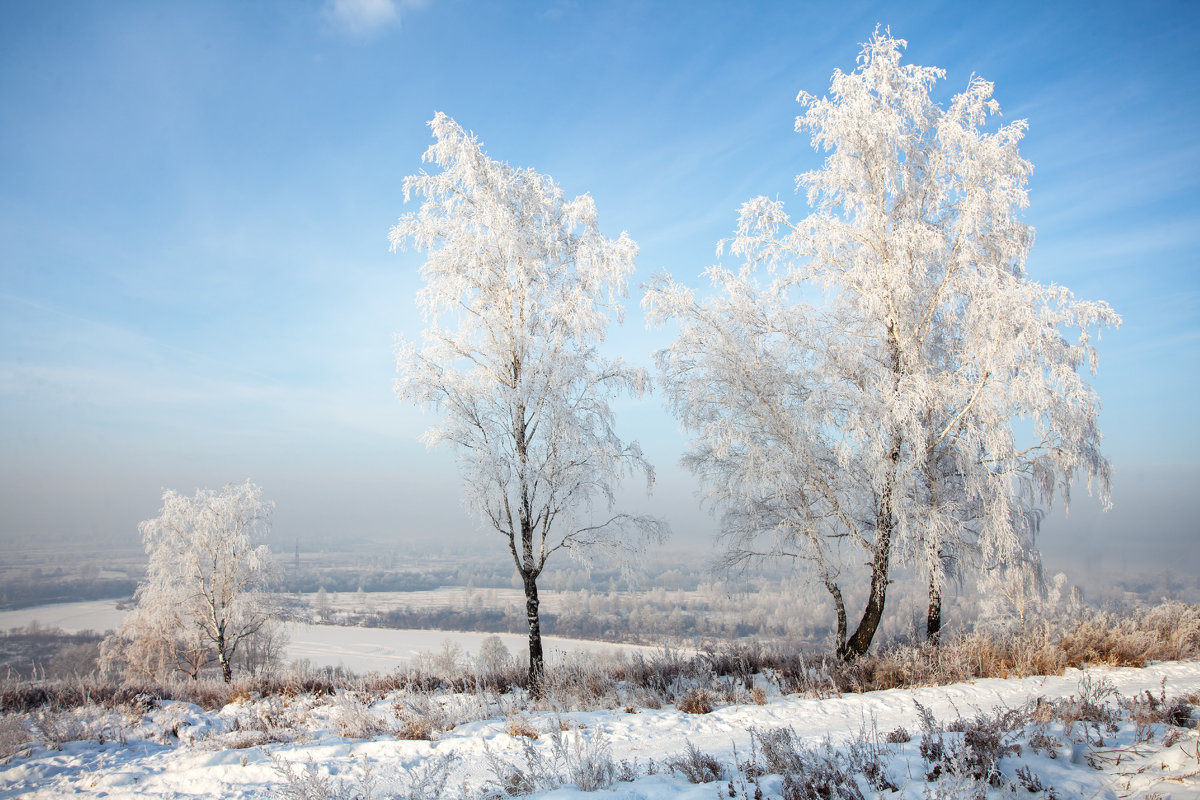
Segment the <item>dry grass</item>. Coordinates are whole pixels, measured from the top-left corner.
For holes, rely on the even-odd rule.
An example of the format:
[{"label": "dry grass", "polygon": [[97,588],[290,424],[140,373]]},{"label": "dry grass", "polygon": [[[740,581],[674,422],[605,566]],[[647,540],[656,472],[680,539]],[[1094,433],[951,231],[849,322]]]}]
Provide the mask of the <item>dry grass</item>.
[{"label": "dry grass", "polygon": [[689,714],[707,714],[712,712],[714,708],[712,693],[705,689],[695,688],[688,691],[678,698],[675,705],[677,709]]},{"label": "dry grass", "polygon": [[538,739],[540,734],[527,717],[520,715],[511,715],[506,719],[505,732],[509,735],[515,737],[523,737],[534,740]]},{"label": "dry grass", "polygon": [[432,740],[435,734],[432,726],[428,720],[422,717],[407,715],[399,717],[395,730],[396,738],[404,740]]},{"label": "dry grass", "polygon": [[1200,606],[1166,601],[1147,610],[1126,612],[1094,611],[1058,625],[1043,621],[1012,629],[976,632],[948,637],[940,647],[906,644],[880,648],[853,663],[824,665],[840,691],[857,692],[910,686],[937,685],[989,677],[1002,678],[1061,674],[1066,668],[1099,665],[1141,667],[1152,661],[1183,660],[1200,656]]}]

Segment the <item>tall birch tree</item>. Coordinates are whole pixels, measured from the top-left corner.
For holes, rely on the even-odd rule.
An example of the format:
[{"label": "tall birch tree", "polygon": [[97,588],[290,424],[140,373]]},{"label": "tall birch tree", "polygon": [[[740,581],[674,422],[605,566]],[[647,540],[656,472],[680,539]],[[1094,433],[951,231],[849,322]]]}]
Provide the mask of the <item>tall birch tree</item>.
[{"label": "tall birch tree", "polygon": [[427,324],[420,345],[399,341],[397,395],[441,412],[441,420],[423,435],[428,446],[452,445],[463,477],[466,506],[504,538],[525,591],[531,690],[541,692],[544,669],[537,582],[552,554],[566,549],[583,556],[598,547],[627,555],[666,530],[656,518],[614,512],[615,489],[621,476],[644,473],[649,491],[654,474],[636,442],[625,443],[617,436],[609,400],[620,391],[640,396],[649,386],[646,372],[598,353],[610,320],[619,319],[638,247],[625,232],[614,241],[598,231],[594,200],[586,194],[569,200],[550,177],[488,158],[478,140],[441,112],[430,123],[435,140],[423,157],[441,170],[405,178],[404,198],[423,197],[419,210],[401,217],[389,234],[393,250],[410,245],[429,254],[420,272],[426,283],[417,298]]},{"label": "tall birch tree", "polygon": [[[830,593],[838,618],[837,651],[851,659],[866,652],[882,618],[892,566],[899,559],[911,560],[929,583],[928,633],[935,640],[941,627],[942,586],[958,569],[994,567],[1022,554],[1045,504],[1069,500],[1071,484],[1082,475],[1107,506],[1110,465],[1100,452],[1099,399],[1079,371],[1097,366],[1091,332],[1121,321],[1106,303],[1077,301],[1065,288],[1033,282],[1024,267],[1035,233],[1021,218],[1031,166],[1017,151],[1027,123],[991,124],[999,109],[991,83],[976,77],[943,108],[930,95],[943,70],[900,63],[905,42],[877,29],[850,73],[835,71],[826,97],[800,92],[796,128],[826,155],[822,167],[798,176],[812,213],[793,223],[780,201],[759,197],[742,205],[734,237],[721,245],[743,262],[737,271],[715,266],[706,273],[713,290],[705,300],[667,276],[656,278],[644,300],[652,323],[678,322],[681,335],[658,356],[670,404],[694,438],[685,463],[697,474],[722,517],[729,562],[782,555],[805,561]],[[840,579],[848,561],[868,563],[871,579],[864,610],[851,634]]]}]

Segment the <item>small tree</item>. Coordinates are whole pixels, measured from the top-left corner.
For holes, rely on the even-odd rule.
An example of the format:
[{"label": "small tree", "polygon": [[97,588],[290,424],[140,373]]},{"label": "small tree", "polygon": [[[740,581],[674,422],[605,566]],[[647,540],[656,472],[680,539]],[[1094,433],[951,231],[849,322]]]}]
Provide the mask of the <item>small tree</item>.
[{"label": "small tree", "polygon": [[313,605],[315,612],[317,621],[321,623],[327,623],[331,621],[332,617],[332,606],[327,592],[323,586],[320,586],[313,600]]},{"label": "small tree", "polygon": [[[614,241],[598,232],[594,202],[587,194],[568,201],[550,177],[489,159],[476,138],[441,112],[430,122],[435,141],[423,158],[441,168],[440,173],[409,176],[404,183],[405,198],[424,196],[420,211],[403,216],[389,234],[393,250],[411,244],[429,254],[421,272],[426,284],[417,297],[427,323],[422,348],[399,342],[397,395],[444,412],[443,422],[425,433],[427,445],[452,444],[466,485],[465,504],[505,539],[525,593],[529,643],[529,679],[533,692],[540,692],[543,666],[537,581],[551,555],[560,549],[584,554],[588,548],[603,547],[627,553],[664,532],[663,523],[648,517],[613,512],[615,483],[629,472],[644,472],[649,490],[654,474],[636,443],[624,444],[616,434],[608,398],[624,390],[640,396],[649,385],[645,372],[602,357],[597,350],[611,317],[622,318],[621,298],[633,269],[636,246],[626,233]],[[606,518],[594,524],[586,513],[599,502]]]},{"label": "small tree", "polygon": [[500,637],[495,635],[489,635],[482,640],[477,658],[478,669],[485,674],[492,674],[501,672],[511,663],[512,656]]},{"label": "small tree", "polygon": [[[1088,331],[1121,321],[1107,304],[1077,301],[1065,288],[1035,284],[1024,271],[1034,231],[1020,219],[1031,165],[1018,154],[1024,120],[987,130],[989,117],[999,112],[990,83],[976,78],[943,109],[929,95],[942,70],[899,63],[905,43],[877,30],[851,73],[834,72],[829,97],[799,96],[807,111],[795,122],[827,156],[821,168],[798,176],[813,213],[793,224],[780,201],[759,197],[743,205],[730,251],[745,260],[741,270],[709,269],[715,295],[705,302],[664,276],[645,298],[653,321],[678,320],[681,337],[659,357],[669,396],[683,423],[697,434],[686,463],[699,475],[722,512],[731,562],[780,554],[808,561],[833,598],[838,616],[838,651],[849,658],[866,652],[882,617],[892,562],[897,552],[921,568],[929,584],[928,633],[936,639],[940,624],[943,580],[969,562],[991,568],[1028,553],[1042,504],[1068,499],[1071,481],[1084,474],[1107,504],[1109,466],[1099,450],[1098,399],[1077,369],[1096,362]],[[848,554],[865,556],[871,575],[866,607],[851,635],[838,577]],[[1068,328],[1079,331],[1074,343],[1063,334]]]},{"label": "small tree", "polygon": [[[227,683],[231,680],[234,658],[240,646],[266,630],[272,618],[262,595],[270,574],[269,550],[258,542],[265,534],[273,504],[263,500],[260,488],[248,482],[227,485],[219,492],[199,489],[193,498],[165,491],[160,515],[139,525],[149,558],[147,578],[138,591],[138,629],[143,637],[156,630],[175,631],[174,657],[193,678],[210,658],[215,658]],[[278,632],[272,632],[273,650],[278,651]]]}]

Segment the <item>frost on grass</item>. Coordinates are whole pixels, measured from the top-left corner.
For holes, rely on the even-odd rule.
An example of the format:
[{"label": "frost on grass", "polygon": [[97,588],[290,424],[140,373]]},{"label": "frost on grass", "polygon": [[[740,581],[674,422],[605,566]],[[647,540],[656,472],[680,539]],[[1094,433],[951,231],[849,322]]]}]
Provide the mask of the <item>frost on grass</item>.
[{"label": "frost on grass", "polygon": [[443,797],[449,779],[455,767],[455,759],[448,755],[437,756],[406,770],[399,776],[398,785],[384,792],[380,789],[380,779],[367,755],[360,756],[351,778],[335,776],[317,765],[311,758],[297,765],[277,755],[269,755],[271,763],[279,779],[275,792],[279,800],[436,800]]}]

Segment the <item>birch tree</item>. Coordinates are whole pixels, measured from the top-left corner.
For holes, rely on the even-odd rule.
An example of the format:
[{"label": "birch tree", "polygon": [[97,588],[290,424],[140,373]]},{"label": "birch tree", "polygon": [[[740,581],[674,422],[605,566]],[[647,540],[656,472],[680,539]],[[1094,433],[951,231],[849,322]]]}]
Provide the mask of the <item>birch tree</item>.
[{"label": "birch tree", "polygon": [[393,250],[410,245],[427,253],[418,303],[427,323],[420,347],[403,339],[398,344],[399,397],[441,411],[441,420],[423,435],[428,446],[453,446],[463,478],[466,506],[504,539],[525,591],[531,690],[540,692],[544,670],[537,581],[552,554],[564,549],[583,555],[597,547],[628,554],[666,530],[653,518],[614,512],[615,488],[621,476],[644,473],[649,491],[654,473],[636,443],[624,443],[617,435],[608,399],[621,391],[640,396],[649,386],[646,372],[598,353],[611,319],[622,319],[621,301],[633,270],[637,246],[625,232],[614,240],[599,233],[594,202],[587,194],[568,200],[550,177],[488,158],[478,140],[441,112],[430,123],[435,141],[423,157],[441,171],[410,176],[404,182],[405,200],[423,197],[419,210],[401,217],[389,234]]},{"label": "birch tree", "polygon": [[[1021,218],[1031,166],[1017,151],[1027,123],[992,124],[999,111],[991,83],[976,77],[943,108],[930,95],[943,70],[900,63],[905,42],[877,29],[850,73],[835,71],[826,97],[800,92],[796,126],[826,158],[820,167],[797,177],[812,213],[792,222],[781,201],[759,197],[742,205],[734,236],[718,247],[742,261],[736,270],[712,266],[706,274],[713,290],[705,300],[667,275],[657,278],[644,299],[652,323],[678,322],[681,335],[658,356],[670,404],[694,438],[685,463],[697,474],[722,516],[728,562],[781,555],[804,561],[829,591],[838,616],[837,652],[849,658],[866,652],[882,617],[893,563],[905,558],[918,567],[929,584],[928,634],[936,639],[940,627],[942,586],[958,569],[993,567],[1024,553],[1043,504],[1069,500],[1071,484],[1082,475],[1107,506],[1110,465],[1100,452],[1099,400],[1079,370],[1097,366],[1092,332],[1121,321],[1106,303],[1079,301],[1063,287],[1036,283],[1024,268],[1035,233]],[[868,563],[870,580],[865,609],[851,634],[840,579],[847,562]]]},{"label": "birch tree", "polygon": [[175,656],[179,668],[195,679],[209,658],[215,658],[227,683],[231,680],[235,655],[255,636],[265,633],[273,618],[262,596],[270,574],[269,548],[259,543],[265,534],[273,504],[262,499],[262,490],[250,482],[226,485],[220,492],[199,489],[192,498],[168,490],[163,494],[160,515],[139,525],[149,559],[146,582],[138,590],[138,620],[157,620],[162,628],[176,632]]}]

